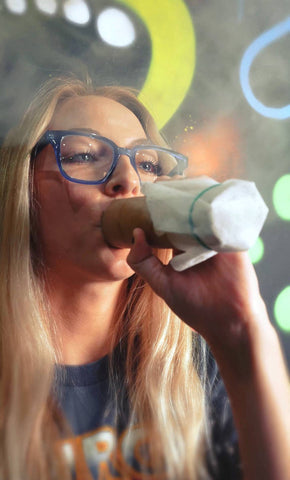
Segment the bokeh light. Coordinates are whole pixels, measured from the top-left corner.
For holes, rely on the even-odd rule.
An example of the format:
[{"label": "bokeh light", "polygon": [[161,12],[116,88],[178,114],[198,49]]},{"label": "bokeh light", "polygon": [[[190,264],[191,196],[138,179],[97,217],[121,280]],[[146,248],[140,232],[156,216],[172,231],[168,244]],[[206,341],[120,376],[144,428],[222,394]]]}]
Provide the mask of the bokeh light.
[{"label": "bokeh light", "polygon": [[118,47],[126,47],[132,44],[136,37],[134,25],[130,19],[127,14],[120,10],[115,8],[107,8],[101,12],[97,19],[96,23],[96,27],[99,34],[103,41],[113,46]]},{"label": "bokeh light", "polygon": [[232,117],[226,118],[219,118],[212,121],[201,127],[194,124],[191,117],[183,132],[175,139],[173,146],[176,150],[188,157],[189,161],[189,166],[187,170],[187,176],[192,177],[202,175],[206,175],[213,178],[218,181],[223,181],[229,178],[239,178],[243,172],[243,163],[240,152],[240,133],[235,121]]},{"label": "bokeh light", "polygon": [[87,5],[84,0],[68,0],[64,2],[63,7],[65,17],[71,22],[80,25],[85,25],[89,22],[91,15],[90,16],[90,11]]},{"label": "bokeh light", "polygon": [[249,255],[251,260],[253,264],[255,264],[262,260],[264,253],[264,243],[261,237],[259,237],[251,249],[249,251]]},{"label": "bokeh light", "polygon": [[273,192],[273,203],[277,214],[281,219],[290,221],[290,174],[286,174],[279,178],[274,187]]},{"label": "bokeh light", "polygon": [[56,13],[58,4],[57,4],[56,0],[35,0],[36,7],[42,12],[49,15],[53,15]]},{"label": "bokeh light", "polygon": [[27,7],[26,2],[25,0],[5,0],[5,3],[7,7],[12,13],[21,15],[22,14],[26,11]]},{"label": "bokeh light", "polygon": [[290,333],[290,284],[281,291],[276,299],[274,306],[274,314],[276,322],[280,329],[285,333]]}]

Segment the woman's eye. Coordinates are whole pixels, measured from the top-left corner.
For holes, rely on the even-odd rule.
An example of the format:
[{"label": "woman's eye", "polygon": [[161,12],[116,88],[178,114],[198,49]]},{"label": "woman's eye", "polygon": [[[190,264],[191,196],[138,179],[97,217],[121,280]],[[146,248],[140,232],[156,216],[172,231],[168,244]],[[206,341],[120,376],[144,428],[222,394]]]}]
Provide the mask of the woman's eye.
[{"label": "woman's eye", "polygon": [[150,155],[150,153],[146,152],[138,152],[136,155],[136,164],[138,168],[142,173],[149,174],[157,176],[161,174],[161,168],[159,160],[157,155]]},{"label": "woman's eye", "polygon": [[89,153],[80,153],[69,156],[64,156],[61,159],[62,163],[80,164],[89,163],[95,162],[96,160],[95,156]]},{"label": "woman's eye", "polygon": [[160,174],[158,173],[160,169],[158,163],[157,165],[151,162],[147,161],[143,161],[143,162],[138,163],[138,168],[143,170],[144,172],[156,175]]}]

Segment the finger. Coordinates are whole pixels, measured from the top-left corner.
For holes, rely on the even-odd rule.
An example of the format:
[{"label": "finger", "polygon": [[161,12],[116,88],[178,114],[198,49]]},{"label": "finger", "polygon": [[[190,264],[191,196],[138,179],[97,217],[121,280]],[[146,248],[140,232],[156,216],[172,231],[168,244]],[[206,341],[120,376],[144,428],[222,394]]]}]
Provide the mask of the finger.
[{"label": "finger", "polygon": [[144,231],[140,228],[135,228],[133,231],[133,244],[130,252],[127,258],[128,263],[132,267],[136,267],[144,261],[153,257],[152,249],[147,243]]},{"label": "finger", "polygon": [[165,266],[154,256],[151,248],[146,241],[144,232],[139,227],[133,230],[134,243],[128,256],[127,261],[131,268],[137,273],[147,282],[159,296],[164,289],[167,280],[165,272]]}]

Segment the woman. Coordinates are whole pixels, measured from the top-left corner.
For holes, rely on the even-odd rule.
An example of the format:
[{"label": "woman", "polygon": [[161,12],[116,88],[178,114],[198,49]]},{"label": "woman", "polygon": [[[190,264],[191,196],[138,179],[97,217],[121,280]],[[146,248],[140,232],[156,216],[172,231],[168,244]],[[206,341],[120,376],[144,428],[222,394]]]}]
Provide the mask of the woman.
[{"label": "woman", "polygon": [[[38,94],[18,128],[11,132],[2,150],[1,167],[1,249],[0,253],[1,291],[1,480],[69,478],[85,479],[140,478],[196,479],[201,478],[237,478],[236,438],[227,413],[225,422],[219,421],[226,409],[220,383],[206,382],[206,358],[200,334],[209,345],[218,364],[230,399],[237,430],[244,478],[248,480],[286,480],[288,474],[289,422],[287,375],[277,337],[269,321],[253,269],[246,254],[221,254],[183,273],[177,273],[167,265],[171,252],[151,251],[140,229],[135,229],[132,250],[110,248],[104,241],[100,226],[101,214],[113,199],[140,196],[140,181],[154,181],[167,172],[155,156],[148,158],[148,150],[139,145],[164,145],[151,117],[130,91],[112,87],[96,89],[89,83],[66,79],[49,81]],[[97,150],[103,169],[91,169]]]}]

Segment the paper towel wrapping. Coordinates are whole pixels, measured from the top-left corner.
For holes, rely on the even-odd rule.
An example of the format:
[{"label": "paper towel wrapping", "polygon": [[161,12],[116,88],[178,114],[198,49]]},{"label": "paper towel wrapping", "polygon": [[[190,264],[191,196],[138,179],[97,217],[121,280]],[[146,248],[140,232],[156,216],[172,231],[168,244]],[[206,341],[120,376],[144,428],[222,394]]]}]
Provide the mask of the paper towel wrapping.
[{"label": "paper towel wrapping", "polygon": [[222,251],[239,251],[248,250],[255,242],[261,230],[266,218],[268,210],[254,183],[244,180],[232,179],[219,183],[209,177],[204,176],[191,179],[186,179],[153,183],[143,183],[142,188],[151,217],[155,231],[161,235],[165,233],[174,246],[183,252],[174,257],[170,263],[175,270],[181,271],[201,262]]}]

